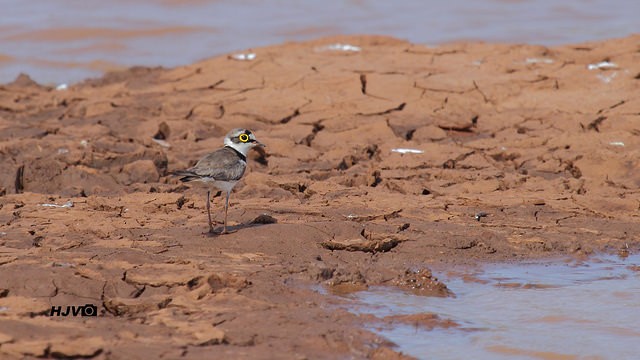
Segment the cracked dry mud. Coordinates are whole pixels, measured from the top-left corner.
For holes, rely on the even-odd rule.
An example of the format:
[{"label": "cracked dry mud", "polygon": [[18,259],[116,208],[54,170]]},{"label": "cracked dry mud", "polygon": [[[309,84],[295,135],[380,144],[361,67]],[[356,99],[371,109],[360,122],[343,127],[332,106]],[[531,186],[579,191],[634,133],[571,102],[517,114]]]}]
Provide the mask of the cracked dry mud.
[{"label": "cracked dry mud", "polygon": [[[555,47],[473,43],[454,43],[431,48],[385,37],[363,36],[330,38],[256,49],[256,61],[236,61],[225,56],[174,69],[136,68],[76,84],[64,92],[36,84],[25,76],[0,87],[0,352],[2,358],[75,357],[103,359],[168,358],[403,358],[388,341],[363,329],[362,324],[407,322],[428,328],[457,325],[434,314],[379,319],[351,314],[338,306],[345,300],[333,295],[385,284],[428,296],[447,296],[452,294],[429,271],[434,265],[508,261],[564,255],[583,256],[599,251],[637,251],[639,247],[640,52],[638,36],[593,43]],[[220,146],[222,137],[232,127],[250,127],[268,147],[264,153],[252,153],[248,172],[231,197],[229,219],[236,233],[218,237],[206,236],[205,188],[186,188],[167,173],[193,164],[202,155]],[[97,304],[98,317],[47,317],[52,305],[80,305]],[[339,42],[363,47],[360,53],[318,52],[319,46]],[[606,60],[616,64],[617,68],[589,70],[588,65]],[[221,197],[214,198],[215,218],[221,221]],[[419,149],[424,153],[392,153],[393,148]],[[41,204],[65,205],[70,200],[73,207],[48,207]],[[316,291],[318,285],[330,290],[328,294]]]}]

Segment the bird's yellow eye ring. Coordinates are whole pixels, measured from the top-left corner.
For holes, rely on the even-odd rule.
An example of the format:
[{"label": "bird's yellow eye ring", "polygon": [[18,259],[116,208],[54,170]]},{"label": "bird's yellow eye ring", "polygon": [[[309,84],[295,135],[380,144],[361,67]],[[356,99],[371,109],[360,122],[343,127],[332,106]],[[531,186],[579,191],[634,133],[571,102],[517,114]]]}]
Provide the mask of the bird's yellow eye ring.
[{"label": "bird's yellow eye ring", "polygon": [[245,143],[249,141],[249,137],[248,135],[243,133],[244,134],[240,134],[238,137],[240,141]]}]

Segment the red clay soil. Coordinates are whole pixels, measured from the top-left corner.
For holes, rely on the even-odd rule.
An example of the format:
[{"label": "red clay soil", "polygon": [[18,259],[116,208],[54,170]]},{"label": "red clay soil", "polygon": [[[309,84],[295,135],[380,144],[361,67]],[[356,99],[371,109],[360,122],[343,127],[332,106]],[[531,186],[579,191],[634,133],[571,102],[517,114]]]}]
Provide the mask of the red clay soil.
[{"label": "red clay soil", "polygon": [[[226,55],[176,69],[136,68],[85,81],[62,91],[36,84],[24,75],[0,90],[0,358],[81,357],[101,359],[202,358],[402,358],[390,342],[366,330],[366,324],[408,322],[429,328],[457,325],[434,314],[378,319],[345,311],[348,299],[335,295],[385,284],[423,295],[448,296],[449,290],[430,274],[433,266],[586,255],[596,252],[638,251],[640,227],[640,36],[561,47],[457,42],[432,48],[385,37],[358,36],[334,38],[255,49],[256,59],[242,62]],[[206,234],[205,187],[186,187],[168,173],[194,164],[201,156],[221,146],[224,133],[235,127],[249,127],[267,147],[264,153],[252,152],[247,173],[232,194],[229,218],[234,234],[213,237]],[[51,306],[96,304],[98,317],[49,317]],[[325,46],[338,43],[360,46],[362,51],[331,50]],[[222,196],[213,199],[216,221],[222,220]],[[421,150],[404,154],[392,151],[399,148]]]}]

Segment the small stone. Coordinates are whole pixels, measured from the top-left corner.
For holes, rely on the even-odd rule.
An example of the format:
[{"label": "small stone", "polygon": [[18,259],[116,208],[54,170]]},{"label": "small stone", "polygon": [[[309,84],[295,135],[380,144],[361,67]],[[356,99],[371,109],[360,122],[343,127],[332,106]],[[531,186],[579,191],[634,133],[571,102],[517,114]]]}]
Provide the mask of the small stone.
[{"label": "small stone", "polygon": [[277,219],[267,214],[261,214],[251,221],[250,224],[273,224],[277,223]]}]

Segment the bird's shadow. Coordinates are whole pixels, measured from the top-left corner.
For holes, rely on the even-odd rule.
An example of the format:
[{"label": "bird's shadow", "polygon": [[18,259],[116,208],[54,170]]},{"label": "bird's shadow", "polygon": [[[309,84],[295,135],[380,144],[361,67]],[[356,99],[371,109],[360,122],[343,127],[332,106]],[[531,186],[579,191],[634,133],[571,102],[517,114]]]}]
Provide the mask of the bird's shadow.
[{"label": "bird's shadow", "polygon": [[215,237],[237,233],[238,231],[249,228],[262,226],[277,223],[277,219],[267,214],[261,214],[249,222],[231,226],[227,226],[227,232],[225,233],[222,232],[223,228],[222,227],[214,228],[214,232],[208,231],[202,234],[211,237]]}]

